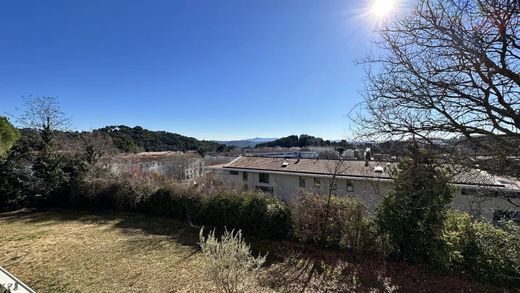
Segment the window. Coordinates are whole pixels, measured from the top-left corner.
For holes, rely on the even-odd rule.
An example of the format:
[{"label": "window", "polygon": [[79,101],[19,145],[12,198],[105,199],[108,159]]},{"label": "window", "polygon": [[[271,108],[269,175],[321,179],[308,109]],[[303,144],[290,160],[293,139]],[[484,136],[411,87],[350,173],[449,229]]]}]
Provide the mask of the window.
[{"label": "window", "polygon": [[255,187],[256,191],[257,191],[265,193],[272,194],[274,193],[274,191],[273,187],[259,186],[257,186]]},{"label": "window", "polygon": [[462,188],[461,193],[463,195],[477,195],[478,193],[479,192],[475,189],[469,188]]},{"label": "window", "polygon": [[243,172],[243,181],[247,181],[248,179],[248,173],[247,172]]},{"label": "window", "polygon": [[495,210],[493,214],[493,221],[496,223],[500,221],[505,220],[507,221],[510,220],[518,224],[520,224],[520,211],[504,210]]},{"label": "window", "polygon": [[354,190],[354,186],[352,181],[351,180],[347,180],[346,183],[346,190],[349,192],[353,192]]},{"label": "window", "polygon": [[230,173],[230,175],[237,175],[240,173],[237,171],[231,170]]},{"label": "window", "polygon": [[299,187],[301,188],[305,188],[306,186],[306,182],[304,177],[299,177]]},{"label": "window", "polygon": [[316,188],[320,188],[321,186],[321,179],[319,178],[314,178],[314,187]]},{"label": "window", "polygon": [[259,183],[261,183],[268,184],[269,182],[269,174],[265,173],[259,173]]}]

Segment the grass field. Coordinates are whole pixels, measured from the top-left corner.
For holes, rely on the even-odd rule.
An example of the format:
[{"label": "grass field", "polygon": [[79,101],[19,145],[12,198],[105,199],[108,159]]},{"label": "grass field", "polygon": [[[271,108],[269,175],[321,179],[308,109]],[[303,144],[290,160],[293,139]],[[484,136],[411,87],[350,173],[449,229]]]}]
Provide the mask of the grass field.
[{"label": "grass field", "polygon": [[[69,210],[53,210],[49,211],[23,211],[0,214],[0,264],[38,292],[218,292],[202,271],[202,258],[197,245],[198,230],[173,220],[146,216],[138,214],[114,212],[81,212]],[[258,291],[301,292],[304,287],[306,292],[381,292],[394,289],[400,292],[504,292],[505,289],[479,284],[461,276],[438,276],[420,267],[389,263],[377,259],[349,260],[347,255],[332,251],[316,250],[286,242],[255,241],[252,247],[261,252],[269,251],[268,263],[260,277],[262,287]]]}]

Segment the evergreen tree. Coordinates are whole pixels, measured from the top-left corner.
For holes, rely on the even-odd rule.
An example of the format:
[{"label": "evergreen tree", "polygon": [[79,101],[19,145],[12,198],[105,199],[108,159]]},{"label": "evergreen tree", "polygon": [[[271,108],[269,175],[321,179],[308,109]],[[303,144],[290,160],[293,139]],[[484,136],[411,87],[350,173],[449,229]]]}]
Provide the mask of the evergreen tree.
[{"label": "evergreen tree", "polygon": [[414,262],[423,262],[433,264],[443,249],[443,243],[440,237],[442,232],[444,220],[450,203],[454,194],[454,190],[445,171],[425,154],[415,150],[411,159],[405,160],[400,163],[394,174],[394,184],[392,189],[379,207],[376,220],[380,231],[386,238],[394,253],[398,259]]}]

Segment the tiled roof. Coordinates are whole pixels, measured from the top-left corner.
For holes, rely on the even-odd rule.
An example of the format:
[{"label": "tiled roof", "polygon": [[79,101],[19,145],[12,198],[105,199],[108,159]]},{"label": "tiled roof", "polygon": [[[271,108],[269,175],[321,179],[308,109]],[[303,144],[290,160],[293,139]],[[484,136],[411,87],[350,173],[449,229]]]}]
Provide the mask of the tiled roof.
[{"label": "tiled roof", "polygon": [[[239,169],[265,171],[320,175],[331,175],[335,173],[334,171],[337,167],[336,175],[340,176],[387,179],[393,179],[389,172],[397,163],[369,161],[369,167],[365,166],[365,161],[356,161],[344,160],[337,168],[339,160],[307,159],[293,159],[275,158],[253,157],[240,157],[228,164],[211,167],[214,169]],[[473,169],[465,169],[455,172],[452,182],[458,184],[486,186],[505,187],[505,185],[498,181],[496,177],[484,171]],[[383,172],[376,172],[377,169]]]},{"label": "tiled roof", "polygon": [[[240,157],[224,166],[224,168],[252,169],[270,171],[317,174],[328,175],[333,174],[335,169],[338,165],[339,160],[297,159],[271,158],[256,157]],[[391,178],[388,173],[389,169],[386,163],[369,162],[369,167],[365,167],[365,161],[341,161],[341,164],[338,168],[336,174],[346,176],[372,177],[385,178]],[[377,165],[384,169],[384,173],[377,173],[373,171]]]}]

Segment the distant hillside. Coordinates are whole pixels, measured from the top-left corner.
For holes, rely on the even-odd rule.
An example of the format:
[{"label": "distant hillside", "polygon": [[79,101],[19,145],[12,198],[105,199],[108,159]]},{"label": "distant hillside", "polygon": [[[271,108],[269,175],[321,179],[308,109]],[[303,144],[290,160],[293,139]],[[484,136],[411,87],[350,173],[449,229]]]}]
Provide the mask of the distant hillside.
[{"label": "distant hillside", "polygon": [[133,128],[123,125],[119,126],[108,126],[93,131],[108,134],[112,139],[117,148],[124,152],[153,151],[184,151],[193,150],[201,153],[219,151],[223,151],[227,149],[225,145],[210,141],[198,140],[198,139],[164,131],[151,131],[138,126]]},{"label": "distant hillside", "polygon": [[254,147],[258,144],[261,143],[270,142],[275,140],[278,138],[254,138],[252,139],[239,140],[227,141],[214,141],[217,143],[223,144],[228,146],[232,146],[241,148]]},{"label": "distant hillside", "polygon": [[338,146],[342,145],[343,146],[347,144],[346,141],[341,141],[337,142],[333,141],[325,140],[321,138],[303,134],[299,136],[295,135],[292,135],[285,137],[269,142],[257,144],[256,147],[299,147],[322,146]]}]

